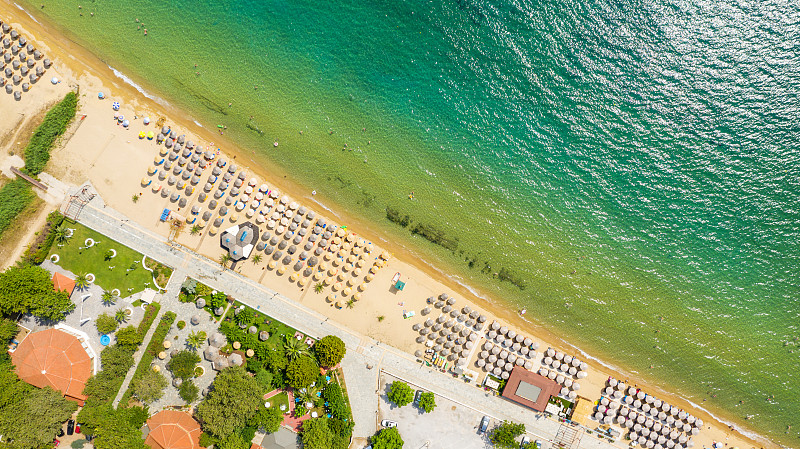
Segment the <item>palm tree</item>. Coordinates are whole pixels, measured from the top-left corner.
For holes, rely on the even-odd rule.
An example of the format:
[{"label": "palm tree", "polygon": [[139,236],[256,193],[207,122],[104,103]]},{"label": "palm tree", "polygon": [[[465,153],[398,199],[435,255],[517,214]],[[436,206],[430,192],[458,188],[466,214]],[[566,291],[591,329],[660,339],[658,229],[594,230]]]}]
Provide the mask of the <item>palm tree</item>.
[{"label": "palm tree", "polygon": [[123,323],[128,321],[128,315],[125,309],[121,308],[116,311],[114,316],[115,320],[119,323]]},{"label": "palm tree", "polygon": [[89,284],[88,277],[87,279],[87,274],[83,273],[85,274],[80,274],[76,277],[75,281],[75,285],[78,290],[82,291],[88,288]]},{"label": "palm tree", "polygon": [[192,331],[186,340],[186,344],[190,349],[195,350],[199,349],[202,345],[207,336],[204,331]]},{"label": "palm tree", "polygon": [[139,195],[138,194],[134,194],[131,199],[132,199],[132,202],[137,203],[139,199]]},{"label": "palm tree", "polygon": [[314,290],[316,293],[320,293],[322,292],[324,288],[324,284],[320,282],[319,282],[314,286]]},{"label": "palm tree", "polygon": [[104,290],[102,296],[102,300],[103,304],[108,305],[114,305],[116,302],[118,298],[110,291],[106,290]]},{"label": "palm tree", "polygon": [[191,227],[190,231],[190,235],[196,235],[200,233],[201,228],[199,225],[195,225]]},{"label": "palm tree", "polygon": [[299,396],[303,405],[308,402],[315,403],[319,398],[316,393],[321,393],[322,390],[320,385],[316,385],[312,386],[305,387],[305,392],[300,393]]},{"label": "palm tree", "polygon": [[224,268],[228,268],[229,265],[232,260],[232,258],[229,253],[225,253],[219,257],[219,262],[223,269]]},{"label": "palm tree", "polygon": [[308,346],[303,342],[287,334],[284,334],[284,342],[283,346],[286,353],[287,358],[291,361],[295,360],[295,359],[305,355],[311,355]]},{"label": "palm tree", "polygon": [[71,237],[68,232],[67,226],[63,223],[56,227],[54,231],[54,240],[59,246],[63,245],[67,243]]},{"label": "palm tree", "polygon": [[353,299],[351,299],[346,302],[347,309],[352,309],[354,308],[355,300]]},{"label": "palm tree", "polygon": [[251,260],[254,265],[258,265],[261,261],[262,260],[262,256],[259,254],[254,254]]}]

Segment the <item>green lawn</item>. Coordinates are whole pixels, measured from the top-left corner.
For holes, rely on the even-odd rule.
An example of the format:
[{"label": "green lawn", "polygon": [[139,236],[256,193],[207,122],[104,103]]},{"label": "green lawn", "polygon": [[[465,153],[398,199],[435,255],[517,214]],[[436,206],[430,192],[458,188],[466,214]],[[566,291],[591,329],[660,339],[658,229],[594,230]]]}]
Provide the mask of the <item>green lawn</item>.
[{"label": "green lawn", "polygon": [[[154,289],[152,272],[145,270],[141,265],[143,255],[105,236],[77,223],[64,221],[68,228],[74,229],[74,234],[62,248],[54,244],[47,258],[56,253],[60,259],[57,264],[77,275],[91,273],[95,275],[95,284],[106,290],[119,289],[122,297],[126,297],[143,290],[148,287]],[[116,250],[116,256],[109,260],[104,259],[109,249]],[[90,248],[85,247],[86,238],[92,238],[96,243]]]},{"label": "green lawn", "polygon": [[[258,328],[258,333],[265,330],[271,335],[265,342],[270,349],[276,349],[283,346],[283,335],[293,336],[297,330],[281,322],[270,317],[262,312],[251,308],[254,313],[254,319],[251,324]],[[234,309],[239,307],[243,304],[235,300],[233,307],[231,307],[225,317],[226,322],[234,319]]]},{"label": "green lawn", "polygon": [[283,413],[288,413],[289,407],[288,396],[286,392],[281,392],[276,395],[271,397],[264,402],[271,402],[271,408],[278,408],[278,410],[282,404],[286,407]]}]

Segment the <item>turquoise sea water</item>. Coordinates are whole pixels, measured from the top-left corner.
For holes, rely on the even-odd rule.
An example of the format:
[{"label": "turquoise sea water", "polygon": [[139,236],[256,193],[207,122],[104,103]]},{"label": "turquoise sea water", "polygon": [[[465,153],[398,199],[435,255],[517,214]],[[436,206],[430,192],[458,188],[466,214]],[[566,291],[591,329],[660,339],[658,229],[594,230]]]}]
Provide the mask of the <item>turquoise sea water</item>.
[{"label": "turquoise sea water", "polygon": [[[800,364],[797,238],[800,230],[798,124],[800,5],[776,1],[636,1],[512,0],[437,2],[409,1],[173,1],[133,0],[122,2],[37,0],[21,2],[38,17],[52,21],[111,65],[167,101],[187,109],[205,125],[226,124],[229,135],[361,217],[379,223],[390,236],[452,270],[460,279],[494,293],[558,334],[652,380],[668,384],[724,418],[744,422],[759,433],[798,446],[800,399]],[[456,255],[421,240],[385,220],[386,205],[459,240]],[[524,291],[479,272],[488,261],[494,271],[506,266],[527,282]],[[463,259],[477,259],[475,268],[468,268]],[[137,17],[149,31],[137,30]]]}]

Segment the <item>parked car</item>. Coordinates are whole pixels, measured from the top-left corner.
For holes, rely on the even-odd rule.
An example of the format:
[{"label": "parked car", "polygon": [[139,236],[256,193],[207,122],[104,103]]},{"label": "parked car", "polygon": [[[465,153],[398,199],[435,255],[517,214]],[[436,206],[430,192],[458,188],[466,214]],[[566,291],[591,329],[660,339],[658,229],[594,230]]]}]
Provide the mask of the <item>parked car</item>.
[{"label": "parked car", "polygon": [[479,427],[479,433],[483,433],[487,431],[489,423],[490,423],[490,419],[488,416],[484,416],[481,421]]},{"label": "parked car", "polygon": [[535,440],[534,443],[535,448],[538,449],[542,449],[542,441],[539,440]]},{"label": "parked car", "polygon": [[520,448],[526,448],[530,443],[531,442],[530,437],[529,437],[526,435],[524,435],[521,441]]},{"label": "parked car", "polygon": [[390,428],[397,427],[398,423],[394,421],[388,420],[384,420],[380,423],[383,427]]},{"label": "parked car", "polygon": [[415,394],[414,400],[413,403],[416,406],[420,405],[419,404],[420,397],[423,392],[422,390],[417,390]]},{"label": "parked car", "polygon": [[81,425],[80,423],[76,423],[75,429],[75,433],[80,434],[81,432]]},{"label": "parked car", "polygon": [[71,419],[69,419],[67,425],[67,429],[66,431],[67,435],[73,435],[74,431],[75,421]]}]

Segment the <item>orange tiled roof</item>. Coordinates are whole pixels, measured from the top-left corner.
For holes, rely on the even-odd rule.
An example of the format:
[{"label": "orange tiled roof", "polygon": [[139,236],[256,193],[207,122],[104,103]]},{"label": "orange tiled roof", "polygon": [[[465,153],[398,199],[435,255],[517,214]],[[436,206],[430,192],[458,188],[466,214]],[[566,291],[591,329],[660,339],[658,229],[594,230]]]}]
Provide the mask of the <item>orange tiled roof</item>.
[{"label": "orange tiled roof", "polygon": [[30,384],[40,388],[47,386],[59,391],[66,397],[82,403],[87,397],[82,393],[86,382],[92,374],[92,360],[77,337],[55,328],[29,334],[11,355],[20,379]]},{"label": "orange tiled roof", "polygon": [[65,291],[69,295],[71,295],[75,287],[75,282],[68,277],[60,273],[56,272],[53,276],[52,279],[54,286],[54,291]]},{"label": "orange tiled roof", "polygon": [[200,449],[199,440],[201,432],[199,423],[188,413],[174,410],[164,410],[154,415],[148,420],[147,424],[150,430],[145,442],[149,446],[154,449]]}]

